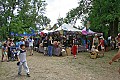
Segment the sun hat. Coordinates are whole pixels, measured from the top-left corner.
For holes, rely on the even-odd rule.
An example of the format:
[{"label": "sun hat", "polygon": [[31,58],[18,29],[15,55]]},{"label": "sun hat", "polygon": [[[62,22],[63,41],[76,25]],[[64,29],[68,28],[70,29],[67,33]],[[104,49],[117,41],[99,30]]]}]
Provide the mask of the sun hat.
[{"label": "sun hat", "polygon": [[99,37],[103,39],[103,36]]},{"label": "sun hat", "polygon": [[95,36],[98,36],[96,33]]}]

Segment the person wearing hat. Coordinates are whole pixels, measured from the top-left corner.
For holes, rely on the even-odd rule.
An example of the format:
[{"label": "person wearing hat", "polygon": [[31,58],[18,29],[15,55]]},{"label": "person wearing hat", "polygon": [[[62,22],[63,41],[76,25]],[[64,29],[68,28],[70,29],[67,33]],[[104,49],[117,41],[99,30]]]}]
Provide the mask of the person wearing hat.
[{"label": "person wearing hat", "polygon": [[102,51],[104,57],[104,52],[105,48],[104,43],[104,39],[102,35],[100,38],[100,41],[99,46],[101,47],[101,51]]},{"label": "person wearing hat", "polygon": [[93,44],[91,45],[94,45],[96,49],[98,49],[99,41],[97,34],[95,34],[95,37],[93,39]]},{"label": "person wearing hat", "polygon": [[19,48],[20,46],[20,45],[25,44],[24,38],[21,38],[21,41],[19,43]]},{"label": "person wearing hat", "polygon": [[[111,65],[113,62],[119,59],[120,59],[120,33],[118,36],[118,47],[119,49],[117,53],[112,59],[113,60],[110,60],[109,64]],[[120,67],[118,71],[119,73],[120,75]]]}]

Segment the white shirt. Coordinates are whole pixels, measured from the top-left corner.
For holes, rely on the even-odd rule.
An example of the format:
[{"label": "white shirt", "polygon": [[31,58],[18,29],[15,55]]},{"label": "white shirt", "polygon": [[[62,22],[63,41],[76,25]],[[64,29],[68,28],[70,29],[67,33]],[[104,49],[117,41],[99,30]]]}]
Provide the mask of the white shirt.
[{"label": "white shirt", "polygon": [[18,51],[17,55],[19,56],[20,60],[20,62],[26,62],[26,50],[22,50]]},{"label": "white shirt", "polygon": [[33,39],[31,40],[30,38],[29,42],[29,46],[33,46],[34,40]]}]

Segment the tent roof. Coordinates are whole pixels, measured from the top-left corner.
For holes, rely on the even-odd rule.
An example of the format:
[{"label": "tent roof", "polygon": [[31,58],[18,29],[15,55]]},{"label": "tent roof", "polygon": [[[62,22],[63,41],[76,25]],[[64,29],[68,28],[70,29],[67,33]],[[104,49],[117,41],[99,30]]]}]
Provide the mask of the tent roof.
[{"label": "tent roof", "polygon": [[72,25],[64,23],[64,24],[55,30],[56,31],[64,30],[67,31],[80,31],[80,32],[82,31],[73,27],[72,26]]},{"label": "tent roof", "polygon": [[85,26],[82,30],[82,32],[84,35],[91,34],[96,34],[103,35],[103,33],[98,33],[93,31],[89,29],[87,30]]},{"label": "tent roof", "polygon": [[51,31],[44,29],[46,30],[40,31],[46,33],[55,32],[53,30],[49,30]]}]

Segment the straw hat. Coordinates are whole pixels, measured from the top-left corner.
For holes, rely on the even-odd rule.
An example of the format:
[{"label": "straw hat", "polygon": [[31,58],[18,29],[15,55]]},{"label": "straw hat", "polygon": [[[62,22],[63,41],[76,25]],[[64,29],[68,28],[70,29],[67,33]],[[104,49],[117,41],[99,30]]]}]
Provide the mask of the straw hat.
[{"label": "straw hat", "polygon": [[24,38],[21,38],[22,41]]},{"label": "straw hat", "polygon": [[95,48],[94,44],[92,47],[93,48]]}]

